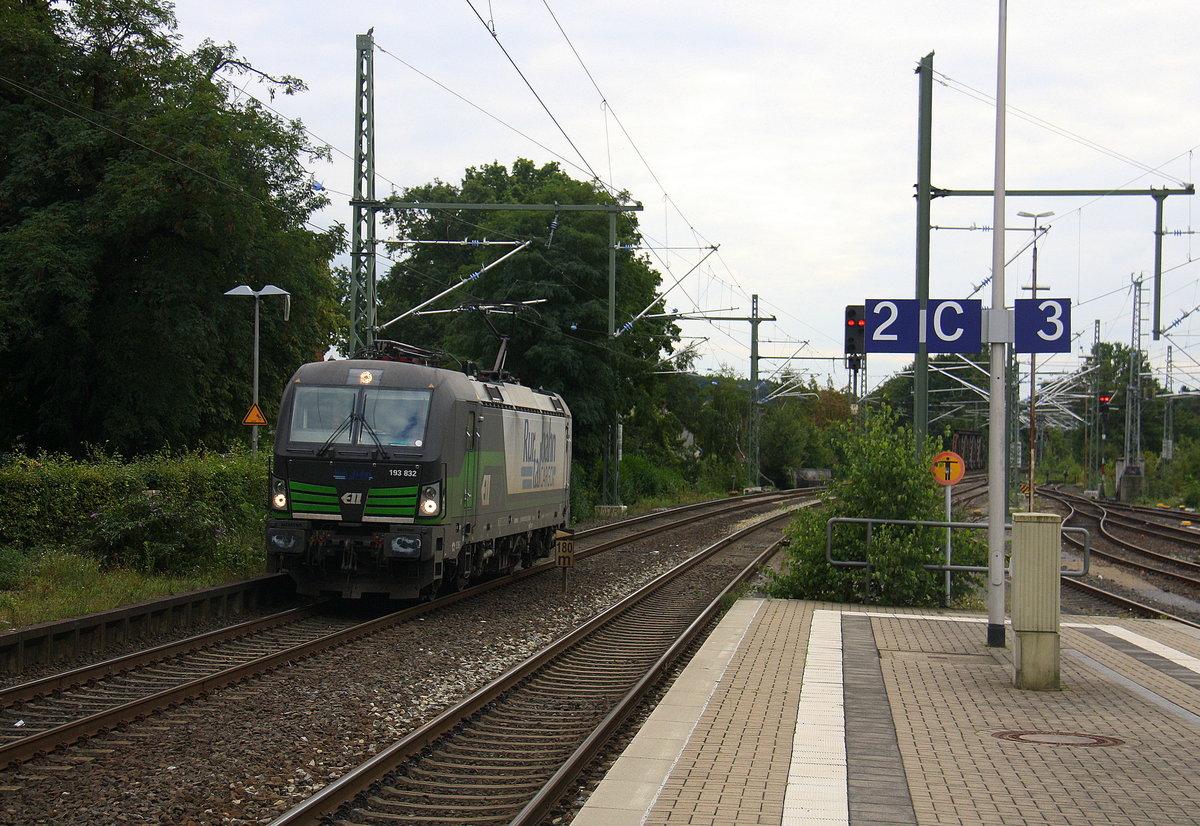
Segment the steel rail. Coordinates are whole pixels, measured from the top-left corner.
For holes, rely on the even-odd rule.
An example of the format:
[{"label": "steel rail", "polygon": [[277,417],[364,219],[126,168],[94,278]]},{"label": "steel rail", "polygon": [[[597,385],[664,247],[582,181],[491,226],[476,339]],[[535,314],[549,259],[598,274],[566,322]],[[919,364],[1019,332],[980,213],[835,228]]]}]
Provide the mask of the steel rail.
[{"label": "steel rail", "polygon": [[327,600],[197,635],[77,668],[0,690],[0,710],[33,698],[73,687],[149,664],[278,626],[294,620],[306,617],[322,609]]},{"label": "steel rail", "polygon": [[1051,498],[1101,510],[1106,514],[1106,520],[1115,525],[1135,530],[1194,547],[1200,549],[1200,534],[1187,528],[1158,522],[1153,522],[1135,514],[1160,515],[1158,511],[1121,505],[1106,502],[1102,504],[1098,501],[1077,496],[1061,491],[1055,491],[1047,495]]},{"label": "steel rail", "polygon": [[511,822],[510,826],[536,826],[569,791],[576,779],[598,755],[670,667],[711,623],[737,588],[756,573],[779,549],[786,539],[782,537],[765,550],[730,583],[626,694],[576,750],[567,761]]},{"label": "steel rail", "polygon": [[[271,822],[270,826],[297,826],[316,823],[383,779],[398,765],[420,753],[439,738],[455,729],[462,721],[489,704],[566,651],[657,590],[742,537],[760,530],[773,522],[792,517],[789,513],[770,518],[738,531],[708,547],[533,655],[484,687],[412,732]],[[629,711],[615,715],[612,710],[600,724],[614,728]],[[587,741],[576,750],[593,751],[602,740],[589,734]],[[563,778],[572,772],[564,767],[551,778],[555,786],[567,781]],[[546,791],[539,793],[540,809],[554,793]],[[660,657],[650,670],[660,670],[666,666]],[[698,629],[694,620],[686,631],[694,636]],[[637,684],[646,682],[644,675]]]},{"label": "steel rail", "polygon": [[157,630],[162,626],[173,627],[184,624],[194,616],[223,616],[251,604],[259,604],[272,594],[283,592],[290,583],[285,575],[272,574],[155,599],[67,619],[8,629],[0,634],[0,670],[18,674],[31,664],[53,661],[57,655],[101,649],[111,642],[133,639],[144,633]]},{"label": "steel rail", "polygon": [[[1157,617],[1172,620],[1193,627],[1200,628],[1200,622],[1164,611],[1085,582],[1077,578],[1061,577],[1062,583],[1088,595],[1122,608],[1146,614],[1152,618]],[[1064,496],[1058,499],[1070,509],[1064,523],[1079,512],[1074,503]],[[1069,537],[1065,537],[1073,544],[1080,545],[1079,541]],[[1106,558],[1112,558],[1108,554],[1099,553]],[[1094,547],[1091,552],[1098,554]],[[1059,498],[1052,495],[1047,498]]]},{"label": "steel rail", "polygon": [[[243,681],[281,666],[412,620],[420,616],[555,568],[555,563],[550,561],[510,575],[485,582],[439,599],[407,608],[301,643],[252,661],[236,665],[174,686],[0,746],[0,768],[21,762],[60,746],[109,729],[223,687]],[[615,546],[630,543],[695,521],[694,509],[717,502],[723,505],[704,517],[719,516],[762,500],[770,505],[774,498],[759,496],[738,497],[739,501],[726,505],[723,499],[683,507],[684,517],[676,518],[678,511],[660,512],[650,516],[659,518],[672,517],[662,524],[642,529],[632,534],[576,552],[576,558],[590,556]],[[587,536],[594,536],[626,527],[629,523],[646,521],[642,516],[589,529]],[[50,685],[68,675],[63,673],[38,682]],[[190,643],[191,639],[154,649],[159,650]],[[797,498],[794,493],[775,497],[781,499]]]},{"label": "steel rail", "polygon": [[[1096,516],[1082,512],[1074,504],[1052,494],[1042,493],[1052,499],[1056,498],[1071,508],[1071,513],[1064,522],[1076,515],[1097,521],[1100,533],[1111,542],[1132,552],[1154,559],[1167,562],[1188,570],[1200,570],[1200,565],[1146,549],[1112,534],[1106,527],[1106,511],[1102,506],[1092,505],[1101,511],[1100,515]],[[1114,554],[1097,550],[1094,546],[1091,551],[1092,555],[1111,562],[1128,566],[1140,571],[1166,577],[1173,580],[1200,589],[1200,579],[1130,559]]]},{"label": "steel rail", "polygon": [[1064,584],[1092,596],[1120,607],[1146,614],[1150,618],[1157,618],[1168,619],[1195,628],[1200,628],[1200,622],[1169,613],[1157,608],[1125,597],[1078,580],[1064,578]]}]

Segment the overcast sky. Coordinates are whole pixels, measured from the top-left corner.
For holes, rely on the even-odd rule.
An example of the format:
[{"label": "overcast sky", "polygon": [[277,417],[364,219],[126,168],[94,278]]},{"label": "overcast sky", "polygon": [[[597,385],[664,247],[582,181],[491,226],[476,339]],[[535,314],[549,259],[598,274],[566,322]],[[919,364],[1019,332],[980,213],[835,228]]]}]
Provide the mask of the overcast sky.
[{"label": "overcast sky", "polygon": [[[933,183],[946,189],[991,189],[993,183],[998,5],[978,2],[863,0],[857,3],[505,0],[426,2],[176,0],[185,47],[203,40],[232,41],[257,68],[303,77],[310,91],[271,104],[335,148],[334,162],[313,165],[313,178],[331,191],[333,204],[317,221],[349,224],[353,142],[355,35],[375,27],[377,194],[434,180],[458,182],[467,166],[526,157],[540,163],[557,160],[577,179],[597,174],[645,205],[639,221],[648,241],[663,247],[664,287],[695,264],[703,252],[684,248],[718,244],[721,249],[666,298],[671,309],[749,316],[751,293],[778,322],[761,327],[764,354],[817,356],[840,356],[843,306],[870,298],[913,297],[915,278],[915,205],[918,59],[935,52]],[[1200,148],[1200,7],[1184,0],[1159,0],[1136,11],[1126,4],[1009,2],[1007,177],[1008,189],[1176,188],[1195,179],[1194,149]],[[1075,354],[1051,359],[1040,371],[1069,368],[1090,348],[1097,318],[1105,341],[1131,342],[1132,276],[1145,275],[1144,343],[1156,368],[1165,367],[1167,340],[1151,341],[1154,204],[1150,197],[1007,198],[1007,251],[1011,260],[1029,240],[1031,221],[1016,213],[1055,211],[1039,248],[1038,281],[1074,302]],[[932,242],[931,297],[966,298],[991,272],[991,198],[936,199]],[[1194,197],[1173,196],[1166,203],[1164,264],[1162,322],[1165,327],[1200,303],[1200,243],[1188,234],[1200,209]],[[701,367],[749,373],[749,324],[690,322],[684,333],[703,338]],[[1176,384],[1200,385],[1199,311],[1172,328]],[[1026,250],[1007,268],[1008,304],[1031,279],[1031,260]],[[848,378],[838,359],[793,364],[841,387]],[[872,386],[903,365],[901,358],[876,356],[869,371]],[[560,132],[499,46],[505,48],[571,140]],[[990,287],[976,295],[990,305]],[[764,362],[765,374],[783,361]]]}]

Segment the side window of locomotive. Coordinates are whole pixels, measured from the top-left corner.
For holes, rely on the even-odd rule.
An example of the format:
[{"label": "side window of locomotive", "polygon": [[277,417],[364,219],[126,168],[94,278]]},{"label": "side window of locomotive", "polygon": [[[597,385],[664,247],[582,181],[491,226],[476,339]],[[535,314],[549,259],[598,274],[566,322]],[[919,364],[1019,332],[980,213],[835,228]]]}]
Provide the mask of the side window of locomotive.
[{"label": "side window of locomotive", "polygon": [[[366,391],[364,411],[365,424],[375,431],[381,443],[391,445],[422,447],[425,442],[425,434],[431,395],[429,390],[404,390],[373,388]],[[359,441],[370,441],[370,435],[364,432]]]},{"label": "side window of locomotive", "polygon": [[324,443],[341,427],[334,444],[349,444],[352,430],[350,420],[358,390],[350,387],[297,386],[295,392],[289,436],[289,441]]}]

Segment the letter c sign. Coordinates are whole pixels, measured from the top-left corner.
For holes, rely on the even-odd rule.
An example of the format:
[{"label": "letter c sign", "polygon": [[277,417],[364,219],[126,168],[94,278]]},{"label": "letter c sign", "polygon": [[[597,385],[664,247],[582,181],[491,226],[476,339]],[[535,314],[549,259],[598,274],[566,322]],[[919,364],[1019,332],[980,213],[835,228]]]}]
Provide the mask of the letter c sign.
[{"label": "letter c sign", "polygon": [[926,338],[927,352],[940,354],[951,353],[977,353],[982,349],[981,332],[981,302],[977,299],[941,300],[929,299],[926,317]]}]

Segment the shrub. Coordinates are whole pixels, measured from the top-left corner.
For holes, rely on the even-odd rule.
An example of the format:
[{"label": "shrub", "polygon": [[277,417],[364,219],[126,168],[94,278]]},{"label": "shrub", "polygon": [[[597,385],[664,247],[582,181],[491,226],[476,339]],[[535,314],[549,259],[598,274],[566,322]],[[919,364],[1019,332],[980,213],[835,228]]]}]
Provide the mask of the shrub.
[{"label": "shrub", "polygon": [[[875,525],[867,552],[867,526],[855,524],[835,526],[831,551],[835,559],[869,561],[870,569],[833,567],[825,561],[826,520],[832,517],[848,517],[940,521],[945,520],[941,489],[931,480],[928,469],[937,443],[930,440],[920,461],[913,456],[911,429],[899,426],[894,415],[887,409],[867,417],[861,424],[844,426],[836,435],[835,477],[824,507],[803,510],[787,529],[791,541],[782,572],[769,574],[768,592],[776,597],[918,606],[938,605],[943,595],[943,574],[921,567],[944,561],[944,529],[893,525]],[[981,537],[958,532],[954,535],[955,564],[978,564],[987,556]],[[978,578],[956,572],[956,589],[963,589]]]},{"label": "shrub", "polygon": [[677,495],[686,488],[687,484],[680,473],[674,469],[651,461],[641,456],[627,455],[622,458],[620,469],[620,478],[622,498],[627,501],[653,499]]},{"label": "shrub", "polygon": [[120,457],[94,455],[84,462],[50,455],[8,460],[0,466],[0,494],[11,506],[0,512],[0,583],[19,581],[36,549],[55,548],[81,553],[106,566],[126,566],[146,573],[184,575],[213,570],[241,575],[260,566],[265,513],[266,459],[243,451],[235,454],[189,453],[176,456],[160,454],[125,463]]}]

